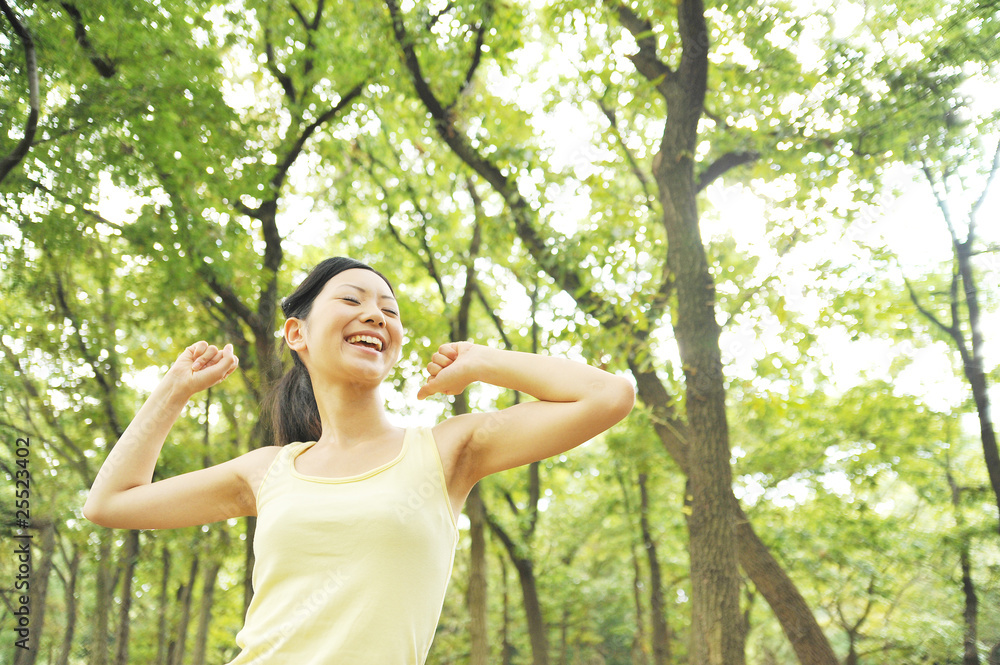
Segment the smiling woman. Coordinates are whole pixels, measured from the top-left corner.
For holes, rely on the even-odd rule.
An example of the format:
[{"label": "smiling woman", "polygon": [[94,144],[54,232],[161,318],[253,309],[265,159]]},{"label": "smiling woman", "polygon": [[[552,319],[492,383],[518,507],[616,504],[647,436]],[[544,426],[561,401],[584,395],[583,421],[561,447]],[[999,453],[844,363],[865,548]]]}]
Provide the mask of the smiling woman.
[{"label": "smiling woman", "polygon": [[[322,336],[336,334],[323,328],[330,325],[329,319],[339,319],[343,327],[346,319],[372,314],[378,320],[366,324],[354,323],[336,339],[348,344],[357,345],[357,340],[348,340],[347,336],[364,336],[376,340],[379,347],[377,357],[386,361],[385,375],[398,360],[403,333],[393,289],[385,277],[364,263],[345,257],[334,257],[321,262],[289,297],[282,302],[282,311],[287,318],[284,327],[284,336],[292,355],[293,367],[282,379],[273,394],[271,413],[276,443],[283,445],[293,441],[317,440],[321,434],[322,420],[313,385],[313,372],[321,382],[333,358],[326,358],[319,352],[323,347]],[[313,368],[312,374],[307,368],[305,357]],[[380,383],[384,376],[376,372],[377,379]]]},{"label": "smiling woman", "polygon": [[480,381],[526,393],[538,399],[497,412],[460,415],[431,427],[402,429],[390,423],[378,390],[400,357],[404,332],[393,290],[385,276],[353,259],[338,257],[321,262],[282,305],[286,318],[282,332],[294,364],[275,389],[272,407],[276,445],[261,448],[219,465],[152,483],[153,468],[166,437],[188,398],[226,378],[238,366],[230,344],[221,349],[200,341],[183,352],[136,416],[101,468],[83,510],[92,522],[116,528],[174,528],[247,515],[258,516],[254,539],[253,598],[236,641],[242,651],[229,665],[393,663],[419,665],[425,661],[441,610],[458,539],[456,517],[473,485],[487,475],[565,452],[614,425],[630,412],[635,396],[629,380],[565,359],[491,349],[463,341],[441,345],[427,364],[429,378],[416,397],[461,393],[471,382]]}]

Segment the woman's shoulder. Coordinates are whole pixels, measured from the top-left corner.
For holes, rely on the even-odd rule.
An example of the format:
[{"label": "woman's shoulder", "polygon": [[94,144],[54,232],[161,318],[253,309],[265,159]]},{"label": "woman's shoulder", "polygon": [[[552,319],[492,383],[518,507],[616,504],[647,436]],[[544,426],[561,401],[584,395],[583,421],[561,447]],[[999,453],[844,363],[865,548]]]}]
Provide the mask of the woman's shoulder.
[{"label": "woman's shoulder", "polygon": [[[257,448],[241,455],[233,460],[237,467],[237,472],[250,488],[255,493],[274,461],[287,446],[270,445]],[[290,446],[295,444],[287,444]]]},{"label": "woman's shoulder", "polygon": [[248,465],[269,464],[279,454],[288,447],[296,444],[293,443],[286,446],[272,445],[259,447],[243,454],[237,459],[244,459]]}]

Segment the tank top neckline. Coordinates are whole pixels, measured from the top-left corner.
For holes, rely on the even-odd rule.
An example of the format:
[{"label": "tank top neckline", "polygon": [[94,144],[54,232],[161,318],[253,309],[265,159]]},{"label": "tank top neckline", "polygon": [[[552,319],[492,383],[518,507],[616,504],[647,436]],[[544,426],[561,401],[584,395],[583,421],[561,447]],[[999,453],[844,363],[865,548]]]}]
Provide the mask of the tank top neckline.
[{"label": "tank top neckline", "polygon": [[404,457],[410,443],[412,428],[405,428],[400,452],[391,460],[362,473],[348,476],[331,477],[310,475],[299,472],[295,466],[295,459],[318,442],[314,441],[300,443],[298,448],[290,452],[291,458],[289,465],[291,475],[296,478],[311,482],[341,484],[361,481],[377,475],[398,464]]}]

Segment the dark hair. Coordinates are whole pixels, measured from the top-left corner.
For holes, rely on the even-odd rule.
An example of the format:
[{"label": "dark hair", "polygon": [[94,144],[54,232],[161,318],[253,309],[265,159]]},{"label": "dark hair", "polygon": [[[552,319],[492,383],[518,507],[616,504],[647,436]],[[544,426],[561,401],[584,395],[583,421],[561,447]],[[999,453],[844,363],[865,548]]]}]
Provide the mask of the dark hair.
[{"label": "dark hair", "polygon": [[[322,432],[322,425],[308,370],[295,351],[290,350],[293,364],[275,386],[268,397],[271,426],[275,444],[284,445],[296,441],[317,441]],[[352,269],[366,269],[380,276],[394,293],[391,283],[384,275],[365,263],[346,257],[331,257],[316,265],[294,292],[282,301],[281,306],[285,318],[307,318],[315,299],[329,280],[341,272]]]}]

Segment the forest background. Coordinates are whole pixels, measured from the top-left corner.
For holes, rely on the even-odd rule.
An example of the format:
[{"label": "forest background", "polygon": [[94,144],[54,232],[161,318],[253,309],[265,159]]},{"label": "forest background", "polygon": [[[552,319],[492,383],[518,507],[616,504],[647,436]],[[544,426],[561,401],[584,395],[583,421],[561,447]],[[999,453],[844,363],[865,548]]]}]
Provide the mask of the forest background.
[{"label": "forest background", "polygon": [[[804,663],[1000,663],[1000,467],[989,403],[998,376],[997,321],[1000,294],[998,8],[997,2],[617,1],[165,0],[146,2],[0,0],[0,225],[3,301],[0,316],[4,552],[0,559],[0,660],[6,663],[221,663],[231,659],[251,589],[253,519],[172,531],[108,531],[83,520],[80,510],[95,473],[149,390],[184,346],[198,338],[235,344],[240,373],[192,401],[161,454],[156,479],[214,464],[270,442],[259,417],[261,400],[288,360],[276,346],[277,304],[309,267],[328,255],[351,255],[383,269],[395,283],[410,341],[385,396],[398,422],[428,423],[453,412],[504,407],[520,397],[479,385],[452,400],[414,407],[422,367],[437,344],[456,339],[574,357],[633,378],[640,401],[627,422],[567,455],[487,479],[467,502],[455,570],[429,663],[522,664]],[[15,545],[26,541],[30,549],[30,650],[16,645],[23,606]]]}]

